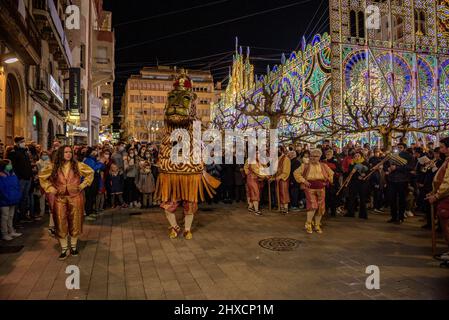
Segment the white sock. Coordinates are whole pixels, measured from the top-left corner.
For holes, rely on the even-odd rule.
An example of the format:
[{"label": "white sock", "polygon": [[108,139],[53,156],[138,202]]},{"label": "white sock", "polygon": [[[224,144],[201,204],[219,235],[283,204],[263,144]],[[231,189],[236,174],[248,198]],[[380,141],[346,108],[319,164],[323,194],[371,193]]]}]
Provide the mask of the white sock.
[{"label": "white sock", "polygon": [[315,214],[315,211],[308,211],[307,214],[307,222],[310,223],[313,221],[313,218]]},{"label": "white sock", "polygon": [[185,230],[187,231],[191,231],[191,227],[193,222],[194,216],[194,215],[189,214],[191,215],[185,215]]},{"label": "white sock", "polygon": [[254,209],[257,213],[259,210],[259,203],[256,201],[254,201],[253,204]]},{"label": "white sock", "polygon": [[70,241],[71,243],[71,247],[72,249],[76,249],[77,247],[78,238],[76,237],[71,237]]},{"label": "white sock", "polygon": [[64,251],[68,249],[68,238],[66,237],[67,238],[59,239],[60,247],[61,245],[61,250]]},{"label": "white sock", "polygon": [[171,227],[174,228],[178,227],[178,225],[176,219],[176,215],[173,213],[171,213],[167,211],[165,211],[166,216],[168,221],[169,222]]}]

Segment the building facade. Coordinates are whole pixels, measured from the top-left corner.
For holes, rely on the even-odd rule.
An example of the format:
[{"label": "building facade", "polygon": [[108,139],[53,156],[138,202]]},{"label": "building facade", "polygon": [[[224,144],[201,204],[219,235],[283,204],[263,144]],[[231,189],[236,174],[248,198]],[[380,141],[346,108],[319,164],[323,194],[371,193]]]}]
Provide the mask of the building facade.
[{"label": "building facade", "polygon": [[[407,111],[416,127],[435,126],[449,121],[449,0],[330,0],[330,34],[316,35],[308,45],[303,38],[301,50],[292,53],[288,59],[283,56],[279,65],[267,70],[267,74],[257,79],[253,89],[244,86],[243,78],[249,75],[250,62],[244,62],[240,52],[236,52],[228,86],[219,104],[214,106],[213,117],[224,116],[217,122],[226,123],[227,117],[232,124],[232,116],[235,112],[235,99],[237,95],[257,93],[262,86],[271,86],[291,95],[291,101],[301,101],[300,106],[292,104],[292,108],[307,119],[315,119],[306,126],[315,130],[328,130],[331,116],[340,117],[345,121],[345,103],[363,106],[371,103],[375,108],[392,107],[398,104]],[[305,130],[304,121],[291,122],[279,128],[294,135],[298,130]],[[357,136],[364,142],[378,143],[380,139],[376,134],[365,134]],[[354,137],[340,137],[340,142]]]},{"label": "building facade", "polygon": [[[103,104],[110,104],[112,99],[112,83],[114,79],[114,39],[112,29],[103,30],[101,23],[110,18],[110,13],[101,12],[102,0],[5,0],[0,3],[0,140],[8,145],[12,144],[15,136],[24,136],[27,141],[34,141],[45,149],[50,149],[56,137],[66,143],[82,142],[92,144],[98,141]],[[71,68],[80,68],[82,86],[79,113],[71,114],[69,90],[70,84],[70,72]],[[80,10],[80,29],[68,30],[65,23],[66,9],[70,5],[76,5]],[[106,58],[109,59],[105,69],[96,67],[102,47],[107,47]],[[74,139],[76,130],[82,137]],[[104,97],[110,98],[106,103]]]},{"label": "building facade", "polygon": [[[332,95],[334,112],[339,113],[346,98],[352,96],[351,103],[360,104],[369,102],[377,106],[399,104],[415,117],[420,125],[434,125],[449,120],[449,0],[365,0],[352,1],[346,0],[330,0],[330,28],[332,43]],[[379,15],[372,16],[370,6],[378,9]]]},{"label": "building facade", "polygon": [[115,48],[115,36],[111,26],[112,12],[102,11],[102,0],[76,0],[72,2],[80,8],[80,28],[68,31],[74,59],[74,67],[80,69],[81,97],[81,104],[78,111],[71,108],[68,117],[68,136],[73,143],[84,143],[94,145],[100,142],[100,134],[107,136],[111,124],[113,95],[113,88],[115,64],[114,56]]},{"label": "building facade", "polygon": [[[143,68],[139,75],[134,75],[129,78],[126,85],[124,96],[122,100],[122,113],[123,117],[122,128],[127,139],[132,138],[142,141],[159,141],[164,118],[164,110],[167,98],[168,92],[172,90],[174,79],[178,72],[176,68],[160,66]],[[208,126],[210,121],[210,112],[211,104],[216,100],[213,78],[210,72],[199,71],[195,70],[186,70],[193,81],[193,90],[197,95],[197,116],[202,121],[203,125]]]},{"label": "building facade", "polygon": [[23,136],[29,141],[34,141],[45,149],[50,147],[57,134],[64,134],[65,91],[67,70],[72,65],[72,57],[63,26],[64,11],[65,1],[44,1],[4,0],[0,6],[0,139],[7,144],[12,144],[15,136]]}]

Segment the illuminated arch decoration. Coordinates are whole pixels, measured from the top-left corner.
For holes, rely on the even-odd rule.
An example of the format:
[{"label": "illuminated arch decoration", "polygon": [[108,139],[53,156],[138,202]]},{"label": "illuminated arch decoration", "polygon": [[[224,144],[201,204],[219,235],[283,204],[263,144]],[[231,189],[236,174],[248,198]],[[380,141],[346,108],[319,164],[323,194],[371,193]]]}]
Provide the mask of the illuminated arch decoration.
[{"label": "illuminated arch decoration", "polygon": [[441,119],[449,119],[449,57],[440,63],[439,72],[439,89],[440,95],[439,99],[440,103],[439,106],[440,110],[439,111]]}]

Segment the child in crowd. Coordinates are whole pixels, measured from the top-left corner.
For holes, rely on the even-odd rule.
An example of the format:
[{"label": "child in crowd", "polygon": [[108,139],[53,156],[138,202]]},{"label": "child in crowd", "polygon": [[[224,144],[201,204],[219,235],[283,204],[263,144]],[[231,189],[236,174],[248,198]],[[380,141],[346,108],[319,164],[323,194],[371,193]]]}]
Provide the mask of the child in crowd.
[{"label": "child in crowd", "polygon": [[127,208],[128,206],[124,203],[123,198],[124,182],[123,175],[120,171],[117,165],[113,163],[111,166],[109,173],[110,174],[109,179],[111,193],[112,199],[112,208],[116,208],[116,199],[118,199],[119,205],[123,208]]},{"label": "child in crowd", "polygon": [[143,208],[150,208],[152,205],[152,196],[155,190],[155,184],[153,175],[151,169],[151,165],[150,161],[146,160],[144,161],[140,161],[139,168],[136,179],[136,187],[142,194],[143,201],[142,202]]}]

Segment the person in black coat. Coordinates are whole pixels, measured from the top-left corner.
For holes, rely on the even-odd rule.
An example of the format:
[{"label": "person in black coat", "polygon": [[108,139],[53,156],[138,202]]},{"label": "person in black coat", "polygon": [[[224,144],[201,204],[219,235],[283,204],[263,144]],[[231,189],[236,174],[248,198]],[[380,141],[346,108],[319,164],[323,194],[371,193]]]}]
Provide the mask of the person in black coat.
[{"label": "person in black coat", "polygon": [[31,221],[31,218],[27,216],[27,212],[30,210],[31,196],[30,190],[31,188],[31,181],[33,176],[31,160],[27,151],[24,137],[19,136],[14,138],[15,145],[13,150],[8,154],[8,158],[12,163],[19,181],[21,188],[22,198],[18,206],[18,219],[25,221]]},{"label": "person in black coat", "polygon": [[364,219],[368,219],[367,212],[366,203],[367,201],[368,181],[364,180],[364,176],[365,177],[369,169],[368,164],[360,152],[355,152],[352,162],[349,166],[349,171],[354,173],[349,183],[348,206],[348,211],[345,217],[355,217],[355,211],[357,203],[357,197],[359,200],[359,218]]},{"label": "person in black coat", "polygon": [[291,167],[289,183],[290,183],[291,211],[295,211],[299,210],[299,203],[300,189],[300,185],[296,180],[294,177],[294,172],[301,166],[301,162],[299,156],[295,151],[291,151],[289,154],[291,161]]},{"label": "person in black coat", "polygon": [[391,219],[387,222],[400,224],[404,221],[406,206],[406,199],[408,190],[408,186],[411,180],[411,171],[414,169],[412,155],[406,151],[407,147],[404,143],[400,143],[397,147],[400,157],[406,160],[408,164],[402,165],[398,165],[391,162],[387,162],[388,171],[386,172],[388,184],[390,202],[391,212]]}]

